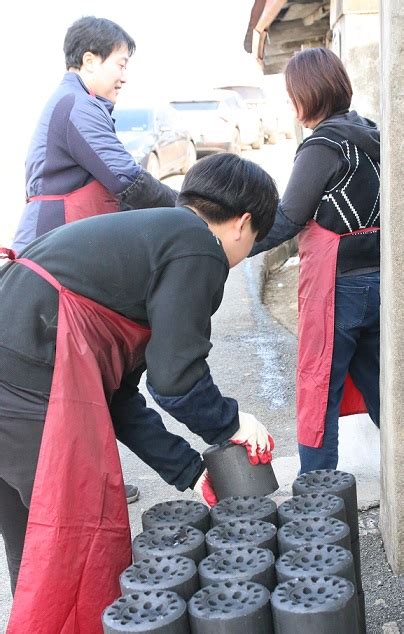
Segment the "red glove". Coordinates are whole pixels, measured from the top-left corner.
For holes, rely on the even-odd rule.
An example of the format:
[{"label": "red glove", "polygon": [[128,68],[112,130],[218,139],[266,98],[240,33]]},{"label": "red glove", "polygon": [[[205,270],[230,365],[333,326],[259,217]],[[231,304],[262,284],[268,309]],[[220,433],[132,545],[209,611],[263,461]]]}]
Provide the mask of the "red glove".
[{"label": "red glove", "polygon": [[263,424],[258,421],[253,415],[239,411],[239,418],[240,428],[229,440],[235,444],[241,444],[246,448],[249,462],[254,465],[261,463],[265,464],[272,461],[272,451],[275,445],[272,437],[268,432]]},{"label": "red glove", "polygon": [[198,493],[204,500],[209,506],[213,506],[218,503],[218,499],[215,492],[209,475],[206,469],[205,469],[199,478],[194,486],[194,491]]},{"label": "red glove", "polygon": [[230,440],[234,444],[239,444],[243,445],[246,449],[248,457],[249,462],[253,465],[262,464],[266,464],[272,461],[272,455],[271,451],[274,449],[274,442],[272,437],[268,433],[268,437],[270,444],[270,450],[266,449],[263,451],[259,450],[258,453],[252,454],[252,446],[248,443],[238,441]]}]

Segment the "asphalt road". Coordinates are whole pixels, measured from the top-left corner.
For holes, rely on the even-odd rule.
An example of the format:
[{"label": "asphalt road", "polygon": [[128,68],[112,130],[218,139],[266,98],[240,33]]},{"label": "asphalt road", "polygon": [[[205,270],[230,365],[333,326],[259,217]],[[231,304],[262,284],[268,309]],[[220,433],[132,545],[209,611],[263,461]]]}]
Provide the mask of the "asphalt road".
[{"label": "asphalt road", "polygon": [[[274,469],[290,460],[295,470],[294,391],[294,380],[296,349],[296,337],[272,319],[260,300],[259,286],[261,255],[240,264],[231,271],[222,304],[212,320],[212,349],[209,362],[214,380],[224,394],[236,398],[239,402],[241,410],[252,413],[268,427],[276,442]],[[161,501],[195,496],[192,491],[181,493],[161,480],[157,474],[124,447],[120,446],[123,471],[125,481],[137,484],[141,490],[140,500],[128,507],[133,538],[141,529],[140,519],[142,511]],[[244,155],[262,164],[276,179],[281,191],[286,181],[294,150],[293,141],[282,141],[275,146],[266,146],[260,151],[247,151]],[[5,632],[11,601],[3,542],[0,543],[0,632]],[[199,451],[203,451],[206,446],[201,439],[193,435],[182,425],[161,411],[166,425],[171,431],[182,435]],[[164,180],[173,187],[180,188],[181,176]],[[281,468],[278,477],[282,491],[283,478]],[[148,397],[149,406],[155,406],[154,402]]]}]

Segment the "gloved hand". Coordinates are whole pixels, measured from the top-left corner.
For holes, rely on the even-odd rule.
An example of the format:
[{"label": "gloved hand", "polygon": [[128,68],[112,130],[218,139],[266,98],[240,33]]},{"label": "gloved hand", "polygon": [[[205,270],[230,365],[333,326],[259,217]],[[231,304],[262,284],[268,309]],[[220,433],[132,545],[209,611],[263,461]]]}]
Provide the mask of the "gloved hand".
[{"label": "gloved hand", "polygon": [[194,485],[193,490],[200,495],[209,506],[214,506],[218,501],[216,494],[213,488],[212,483],[206,468]]},{"label": "gloved hand", "polygon": [[274,448],[274,441],[272,437],[268,432],[263,424],[258,421],[253,415],[239,411],[239,417],[240,429],[229,439],[232,443],[241,444],[246,448],[249,462],[254,465],[261,463],[269,463],[272,459],[272,454],[271,452]]}]

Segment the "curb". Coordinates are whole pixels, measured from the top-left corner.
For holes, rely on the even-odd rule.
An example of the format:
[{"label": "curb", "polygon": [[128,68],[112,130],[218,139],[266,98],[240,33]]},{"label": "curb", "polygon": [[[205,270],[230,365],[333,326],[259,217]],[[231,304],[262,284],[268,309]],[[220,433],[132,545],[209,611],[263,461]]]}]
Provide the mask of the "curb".
[{"label": "curb", "polygon": [[298,250],[298,244],[297,237],[295,237],[264,253],[264,255],[260,273],[260,293],[262,298],[269,278],[272,273],[277,270],[291,257],[296,255]]}]

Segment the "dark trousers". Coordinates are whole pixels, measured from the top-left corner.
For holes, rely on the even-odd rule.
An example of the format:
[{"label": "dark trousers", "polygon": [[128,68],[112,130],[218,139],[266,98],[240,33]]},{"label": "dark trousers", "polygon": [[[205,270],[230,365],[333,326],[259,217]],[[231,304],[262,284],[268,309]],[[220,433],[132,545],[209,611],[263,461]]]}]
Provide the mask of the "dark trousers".
[{"label": "dark trousers", "polygon": [[43,428],[43,421],[0,416],[0,533],[4,541],[10,577],[11,588],[14,595],[21,560],[26,530],[30,502]]},{"label": "dark trousers", "polygon": [[28,509],[24,504],[20,496],[19,492],[8,484],[2,479],[0,479],[0,530],[4,540],[12,593],[14,594],[21,561],[28,517]]},{"label": "dark trousers", "polygon": [[335,293],[335,321],[333,354],[323,444],[321,448],[314,448],[299,444],[301,468],[300,473],[321,469],[336,469],[338,462],[338,419],[344,384],[348,371],[356,385],[362,393],[370,416],[374,423],[379,427],[380,393],[379,387],[380,345],[380,274],[376,272],[371,274],[337,278]]}]

